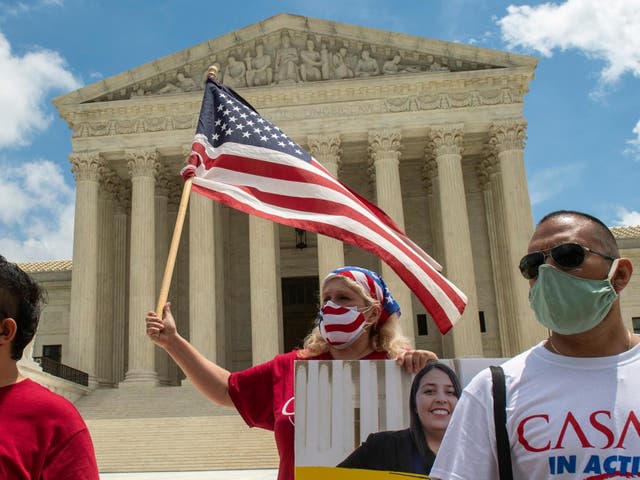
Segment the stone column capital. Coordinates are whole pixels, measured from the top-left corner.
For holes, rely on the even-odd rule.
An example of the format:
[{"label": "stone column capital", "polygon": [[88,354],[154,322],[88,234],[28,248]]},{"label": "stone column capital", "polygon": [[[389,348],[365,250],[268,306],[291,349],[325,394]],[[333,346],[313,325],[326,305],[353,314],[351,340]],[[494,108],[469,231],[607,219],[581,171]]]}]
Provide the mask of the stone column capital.
[{"label": "stone column capital", "polygon": [[527,124],[526,120],[520,118],[518,119],[512,119],[501,121],[493,122],[489,129],[489,137],[488,146],[495,154],[510,150],[524,150],[526,138],[527,138],[526,132]]},{"label": "stone column capital", "polygon": [[180,203],[183,189],[183,182],[170,181],[168,184],[168,205],[173,209],[177,209]]},{"label": "stone column capital", "polygon": [[71,169],[74,175],[76,182],[85,181],[91,181],[98,182],[100,180],[104,166],[104,162],[99,152],[74,152],[69,155],[69,160],[72,165]]},{"label": "stone column capital", "polygon": [[315,158],[329,170],[333,174],[338,177],[341,166],[341,158],[342,154],[341,139],[339,135],[312,135],[307,137],[307,143],[311,155]]},{"label": "stone column capital", "polygon": [[486,157],[479,161],[476,168],[476,171],[479,183],[483,191],[484,191],[490,188],[491,179],[497,174],[499,173],[499,165],[498,160],[495,154],[489,153]]},{"label": "stone column capital", "polygon": [[127,161],[127,165],[131,178],[142,177],[156,177],[159,169],[158,156],[157,150],[153,149],[140,149],[136,150],[125,150],[125,157]]},{"label": "stone column capital", "polygon": [[155,192],[156,196],[168,197],[170,193],[171,183],[172,185],[172,176],[166,167],[158,167],[156,178],[156,187]]},{"label": "stone column capital", "polygon": [[310,152],[315,158],[319,159],[328,157],[329,158],[334,158],[338,160],[342,154],[341,139],[339,135],[311,135],[306,137]]},{"label": "stone column capital", "polygon": [[401,153],[401,132],[398,130],[387,130],[383,131],[369,132],[369,145],[368,150],[373,163],[383,160],[394,160],[399,161]]},{"label": "stone column capital", "polygon": [[426,153],[425,158],[422,169],[422,178],[425,190],[428,194],[433,193],[433,184],[438,174],[438,170],[437,163],[434,156],[429,152]]},{"label": "stone column capital", "polygon": [[456,124],[437,125],[430,128],[428,134],[428,147],[436,158],[444,155],[448,155],[452,154],[461,156],[463,151],[463,135],[464,127],[462,123]]}]

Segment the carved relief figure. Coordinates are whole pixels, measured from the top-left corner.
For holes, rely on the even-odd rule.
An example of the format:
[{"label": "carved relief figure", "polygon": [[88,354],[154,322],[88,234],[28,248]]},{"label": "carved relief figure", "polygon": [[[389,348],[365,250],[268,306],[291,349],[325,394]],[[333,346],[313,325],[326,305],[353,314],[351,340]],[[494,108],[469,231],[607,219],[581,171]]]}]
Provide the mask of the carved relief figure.
[{"label": "carved relief figure", "polygon": [[242,87],[246,86],[245,73],[246,75],[246,68],[244,62],[236,60],[234,56],[229,56],[226,70],[224,75],[223,82],[228,86],[233,88]]},{"label": "carved relief figure", "polygon": [[300,57],[302,61],[302,65],[300,67],[300,76],[303,81],[314,81],[322,79],[321,70],[322,65],[321,56],[319,52],[315,50],[315,45],[312,39],[306,40],[306,50],[302,50],[300,53]]},{"label": "carved relief figure", "polygon": [[331,79],[331,73],[330,71],[331,67],[329,59],[329,53],[325,43],[321,43],[321,48],[320,55],[322,67],[321,66],[322,79]]},{"label": "carved relief figure", "polygon": [[450,70],[446,67],[441,65],[437,62],[435,62],[431,64],[429,68],[429,71],[434,72],[438,72],[440,71],[447,72]]},{"label": "carved relief figure", "polygon": [[272,59],[270,55],[264,53],[264,46],[262,43],[256,44],[256,57],[249,61],[249,55],[247,58],[247,68],[248,68],[246,76],[248,86],[262,86],[271,84],[273,80],[273,71],[271,67]]},{"label": "carved relief figure", "polygon": [[387,60],[384,64],[382,68],[382,74],[412,73],[419,72],[420,70],[419,66],[413,65],[405,66],[401,66],[400,63],[402,61],[402,57],[397,53],[393,58],[394,59]]},{"label": "carved relief figure", "polygon": [[178,72],[177,77],[178,87],[184,92],[198,90],[199,88],[195,81],[190,77],[185,76],[182,72]]},{"label": "carved relief figure", "polygon": [[339,79],[348,78],[352,78],[354,75],[353,71],[347,64],[347,50],[345,47],[341,47],[338,52],[333,53],[332,61],[334,74],[334,78]]},{"label": "carved relief figure", "polygon": [[286,34],[284,34],[281,39],[282,45],[278,50],[276,56],[276,64],[275,62],[277,81],[279,83],[296,82],[300,81],[298,70],[299,55],[297,49],[291,45],[290,37]]},{"label": "carved relief figure", "polygon": [[368,49],[362,50],[361,57],[356,65],[355,74],[356,76],[361,77],[374,76],[379,74],[379,67],[376,59],[372,58]]},{"label": "carved relief figure", "polygon": [[196,90],[199,88],[193,79],[185,76],[182,72],[177,72],[176,83],[169,82],[163,87],[158,90],[155,94],[168,94],[186,92]]},{"label": "carved relief figure", "polygon": [[401,59],[400,55],[396,55],[391,59],[384,62],[382,69],[382,74],[396,74],[401,72],[399,66]]}]

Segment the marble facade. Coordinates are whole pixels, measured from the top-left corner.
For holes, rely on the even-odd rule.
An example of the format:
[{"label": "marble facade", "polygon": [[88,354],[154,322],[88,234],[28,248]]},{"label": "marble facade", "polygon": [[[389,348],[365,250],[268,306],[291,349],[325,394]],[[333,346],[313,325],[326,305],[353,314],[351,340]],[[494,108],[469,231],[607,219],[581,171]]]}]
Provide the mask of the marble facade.
[{"label": "marble facade", "polygon": [[[357,264],[380,271],[403,308],[403,329],[419,348],[431,349],[443,357],[508,357],[536,343],[547,334],[534,320],[527,301],[528,283],[522,280],[516,266],[533,229],[524,163],[527,121],[523,117],[523,103],[537,63],[536,58],[321,20],[283,14],[133,69],[54,99],[55,105],[72,130],[71,161],[77,188],[72,277],[69,294],[68,337],[62,341],[62,362],[89,373],[92,385],[180,384],[182,374],[144,335],[144,314],[155,306],[183,183],[178,173],[185,161],[196,126],[206,69],[217,63],[221,78],[354,190],[383,208],[413,239],[443,265],[445,274],[469,296],[469,305],[461,321],[448,336],[442,337],[422,306],[385,263],[358,248],[307,232],[307,248],[295,248],[295,230],[248,216],[192,194],[169,296],[181,332],[207,356],[233,371],[266,360],[290,346],[284,340],[295,322],[310,328],[314,318],[299,319],[283,300],[283,279],[321,278],[336,265]],[[37,340],[46,341],[46,331]]]}]

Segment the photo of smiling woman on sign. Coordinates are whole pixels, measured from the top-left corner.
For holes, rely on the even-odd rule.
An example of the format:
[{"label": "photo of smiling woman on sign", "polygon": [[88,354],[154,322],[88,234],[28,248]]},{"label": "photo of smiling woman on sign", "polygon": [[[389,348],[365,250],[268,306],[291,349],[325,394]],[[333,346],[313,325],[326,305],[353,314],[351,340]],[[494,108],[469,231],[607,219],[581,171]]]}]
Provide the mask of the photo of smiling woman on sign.
[{"label": "photo of smiling woman on sign", "polygon": [[390,471],[423,474],[429,474],[452,414],[462,390],[460,383],[454,371],[444,364],[436,361],[431,361],[414,378],[410,394],[410,428],[402,430],[373,433],[337,467]]}]

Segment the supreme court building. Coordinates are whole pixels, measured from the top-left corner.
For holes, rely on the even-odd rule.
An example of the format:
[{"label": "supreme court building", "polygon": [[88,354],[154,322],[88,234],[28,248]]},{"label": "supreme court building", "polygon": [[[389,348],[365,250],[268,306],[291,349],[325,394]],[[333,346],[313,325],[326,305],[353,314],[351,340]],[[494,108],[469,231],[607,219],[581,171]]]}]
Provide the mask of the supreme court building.
[{"label": "supreme court building", "polygon": [[[463,317],[448,335],[442,337],[422,305],[386,265],[367,252],[339,241],[265,221],[192,194],[169,296],[180,331],[208,358],[231,370],[242,369],[297,346],[316,320],[319,282],[334,266],[357,265],[380,271],[401,306],[404,333],[415,339],[416,347],[433,350],[441,357],[510,357],[546,337],[546,332],[535,320],[528,303],[528,285],[516,268],[534,229],[524,164],[527,124],[522,108],[538,61],[533,57],[293,15],[281,14],[55,98],[54,103],[73,133],[69,160],[77,183],[73,260],[41,266],[37,275],[49,290],[50,299],[34,347],[34,357],[53,352],[62,363],[88,373],[90,388],[136,385],[180,385],[182,376],[175,364],[145,336],[144,316],[155,307],[183,184],[179,172],[189,153],[199,113],[207,67],[218,64],[222,82],[238,91],[258,111],[306,149],[345,184],[386,211],[416,243],[443,265],[443,274],[464,291],[470,300]],[[638,294],[623,297],[623,312],[632,329],[632,318],[640,318]],[[640,269],[637,228],[629,234],[628,249]],[[639,291],[635,278],[628,290]]]}]

